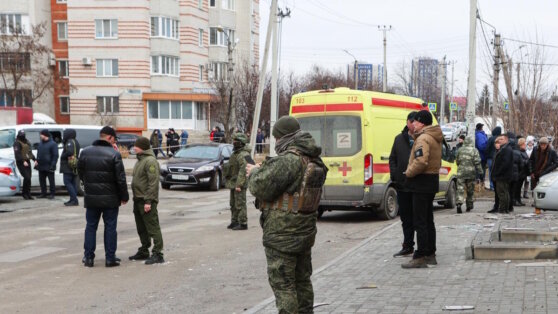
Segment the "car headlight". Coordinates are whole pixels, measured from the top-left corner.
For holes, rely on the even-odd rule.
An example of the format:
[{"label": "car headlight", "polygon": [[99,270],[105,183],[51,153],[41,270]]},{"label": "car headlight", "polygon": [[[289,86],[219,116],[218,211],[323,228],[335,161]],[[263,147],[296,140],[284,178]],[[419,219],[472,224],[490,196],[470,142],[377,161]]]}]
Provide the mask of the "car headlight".
[{"label": "car headlight", "polygon": [[203,172],[210,171],[214,169],[214,167],[210,165],[204,165],[206,166],[202,166],[196,169],[196,172]]},{"label": "car headlight", "polygon": [[538,185],[542,187],[548,187],[552,185],[558,178],[558,176],[552,176],[545,178],[543,177],[540,181]]},{"label": "car headlight", "polygon": [[168,172],[168,166],[167,164],[163,164],[160,166],[160,170],[165,171],[163,172]]}]

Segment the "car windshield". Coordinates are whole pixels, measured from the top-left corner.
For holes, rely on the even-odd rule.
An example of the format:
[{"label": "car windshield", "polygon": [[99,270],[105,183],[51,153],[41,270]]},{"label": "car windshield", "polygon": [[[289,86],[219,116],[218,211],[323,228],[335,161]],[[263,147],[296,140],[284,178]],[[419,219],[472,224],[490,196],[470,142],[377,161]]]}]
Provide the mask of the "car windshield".
[{"label": "car windshield", "polygon": [[2,129],[4,130],[0,130],[0,148],[8,148],[13,147],[13,145],[15,141],[15,129]]},{"label": "car windshield", "polygon": [[323,148],[321,156],[328,157],[352,156],[360,151],[362,146],[361,127],[361,119],[357,116],[332,116],[307,117],[298,119],[302,130],[309,132],[318,144]]},{"label": "car windshield", "polygon": [[442,127],[442,131],[445,132],[451,132],[453,129],[449,127]]},{"label": "car windshield", "polygon": [[176,153],[175,158],[186,158],[207,159],[217,159],[219,155],[219,146],[187,146]]}]

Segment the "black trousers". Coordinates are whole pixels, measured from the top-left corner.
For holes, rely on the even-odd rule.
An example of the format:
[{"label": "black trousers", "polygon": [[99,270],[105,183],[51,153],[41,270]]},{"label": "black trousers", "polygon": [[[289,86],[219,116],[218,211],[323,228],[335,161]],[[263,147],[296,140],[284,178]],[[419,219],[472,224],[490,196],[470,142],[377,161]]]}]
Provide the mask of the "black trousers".
[{"label": "black trousers", "polygon": [[46,183],[46,179],[48,178],[50,189],[50,194],[51,196],[55,196],[55,187],[54,172],[48,171],[39,171],[39,181],[41,189],[41,195],[47,195]]},{"label": "black trousers", "polygon": [[498,193],[496,192],[496,188],[497,182],[495,181],[493,181],[494,190],[495,198],[495,202],[493,208],[493,209],[498,210],[499,208],[499,202],[500,204]]},{"label": "black trousers", "polygon": [[521,182],[517,181],[511,181],[509,185],[509,203],[508,208],[509,211],[513,211],[514,202],[516,199],[515,194],[516,186]]},{"label": "black trousers", "polygon": [[403,247],[413,248],[415,243],[414,240],[413,210],[413,194],[410,192],[397,191],[397,199],[399,207],[399,213],[402,224],[403,233],[404,237],[403,242]]},{"label": "black trousers", "polygon": [[27,167],[24,166],[23,161],[19,161],[17,162],[16,163],[17,167],[23,179],[22,195],[30,195],[31,179],[32,174],[31,167],[31,161],[27,161],[28,165]]},{"label": "black trousers", "polygon": [[520,180],[515,182],[514,183],[514,189],[513,200],[519,201],[520,203],[522,196],[522,189],[524,185],[526,178],[520,178]]},{"label": "black trousers", "polygon": [[417,250],[416,250],[413,258],[418,258],[435,254],[436,250],[436,233],[433,216],[433,201],[436,193],[420,193],[412,192],[413,218],[414,229],[417,235]]}]

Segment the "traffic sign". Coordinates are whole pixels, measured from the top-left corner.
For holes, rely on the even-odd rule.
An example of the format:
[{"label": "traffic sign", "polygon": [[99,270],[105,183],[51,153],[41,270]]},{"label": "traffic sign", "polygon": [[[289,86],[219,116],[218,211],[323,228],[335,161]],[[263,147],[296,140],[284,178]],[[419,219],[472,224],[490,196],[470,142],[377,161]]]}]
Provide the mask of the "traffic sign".
[{"label": "traffic sign", "polygon": [[458,107],[457,109],[457,103],[453,102],[451,103],[450,104],[450,110],[453,111],[457,111]]},{"label": "traffic sign", "polygon": [[507,111],[505,112],[509,111],[509,103],[508,102],[504,102],[504,111]]},{"label": "traffic sign", "polygon": [[437,107],[437,103],[428,103],[429,111],[432,112],[436,112]]}]

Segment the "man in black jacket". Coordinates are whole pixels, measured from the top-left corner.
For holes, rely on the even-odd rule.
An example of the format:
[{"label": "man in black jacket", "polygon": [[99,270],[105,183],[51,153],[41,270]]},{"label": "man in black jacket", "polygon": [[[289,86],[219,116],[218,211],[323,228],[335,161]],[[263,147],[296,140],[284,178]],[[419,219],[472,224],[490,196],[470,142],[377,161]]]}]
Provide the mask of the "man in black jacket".
[{"label": "man in black jacket", "polygon": [[402,223],[403,233],[404,237],[401,250],[394,255],[394,257],[400,257],[409,255],[414,253],[414,237],[413,218],[412,195],[409,189],[405,187],[405,177],[404,173],[407,168],[411,151],[414,141],[412,136],[414,128],[413,123],[416,112],[413,111],[407,115],[407,124],[400,134],[395,137],[391,152],[389,157],[390,177],[397,192],[397,198],[400,218]]},{"label": "man in black jacket", "polygon": [[80,145],[76,138],[76,131],[73,129],[65,129],[63,135],[63,150],[60,159],[60,171],[63,175],[63,180],[70,197],[69,201],[64,203],[65,206],[78,206],[79,204],[77,197],[77,168],[72,168],[71,164],[73,160],[77,160],[80,150]]},{"label": "man in black jacket", "polygon": [[498,198],[498,213],[508,213],[510,201],[509,186],[513,178],[513,166],[514,160],[512,147],[509,144],[509,139],[507,134],[500,135],[495,143],[499,145],[499,149],[495,154],[493,162],[491,175],[493,180]]},{"label": "man in black jacket", "polygon": [[493,163],[494,157],[496,152],[495,143],[496,138],[501,135],[502,130],[501,127],[497,126],[492,131],[492,136],[489,138],[486,150],[487,164],[488,170],[489,168],[489,173],[490,189],[494,191],[494,187],[492,178],[491,174]]},{"label": "man in black jacket", "polygon": [[116,132],[110,126],[104,126],[100,133],[100,139],[93,142],[92,146],[87,147],[81,152],[78,163],[78,173],[84,184],[85,190],[84,205],[86,209],[86,222],[83,263],[87,267],[93,267],[95,254],[96,240],[96,233],[99,221],[102,214],[105,227],[104,236],[105,258],[105,267],[120,266],[120,259],[115,256],[117,245],[117,233],[116,229],[119,207],[126,204],[129,198],[124,167],[120,153],[113,148],[113,144],[116,143]]},{"label": "man in black jacket", "polygon": [[32,152],[32,147],[31,143],[27,139],[24,130],[20,130],[17,135],[16,140],[13,146],[14,151],[14,155],[16,162],[17,167],[20,173],[23,178],[23,182],[22,195],[24,199],[29,200],[35,199],[30,195],[31,179],[32,172],[31,167],[31,160],[35,161],[36,159]]},{"label": "man in black jacket", "polygon": [[[58,150],[58,145],[52,140],[50,132],[46,129],[40,131],[40,141],[37,153],[37,160],[35,161],[35,165],[39,173],[39,181],[41,189],[41,194],[38,198],[43,198],[54,199],[55,195],[55,180],[54,175],[59,155]],[[50,194],[47,197],[46,180],[48,178],[50,189]]]}]

